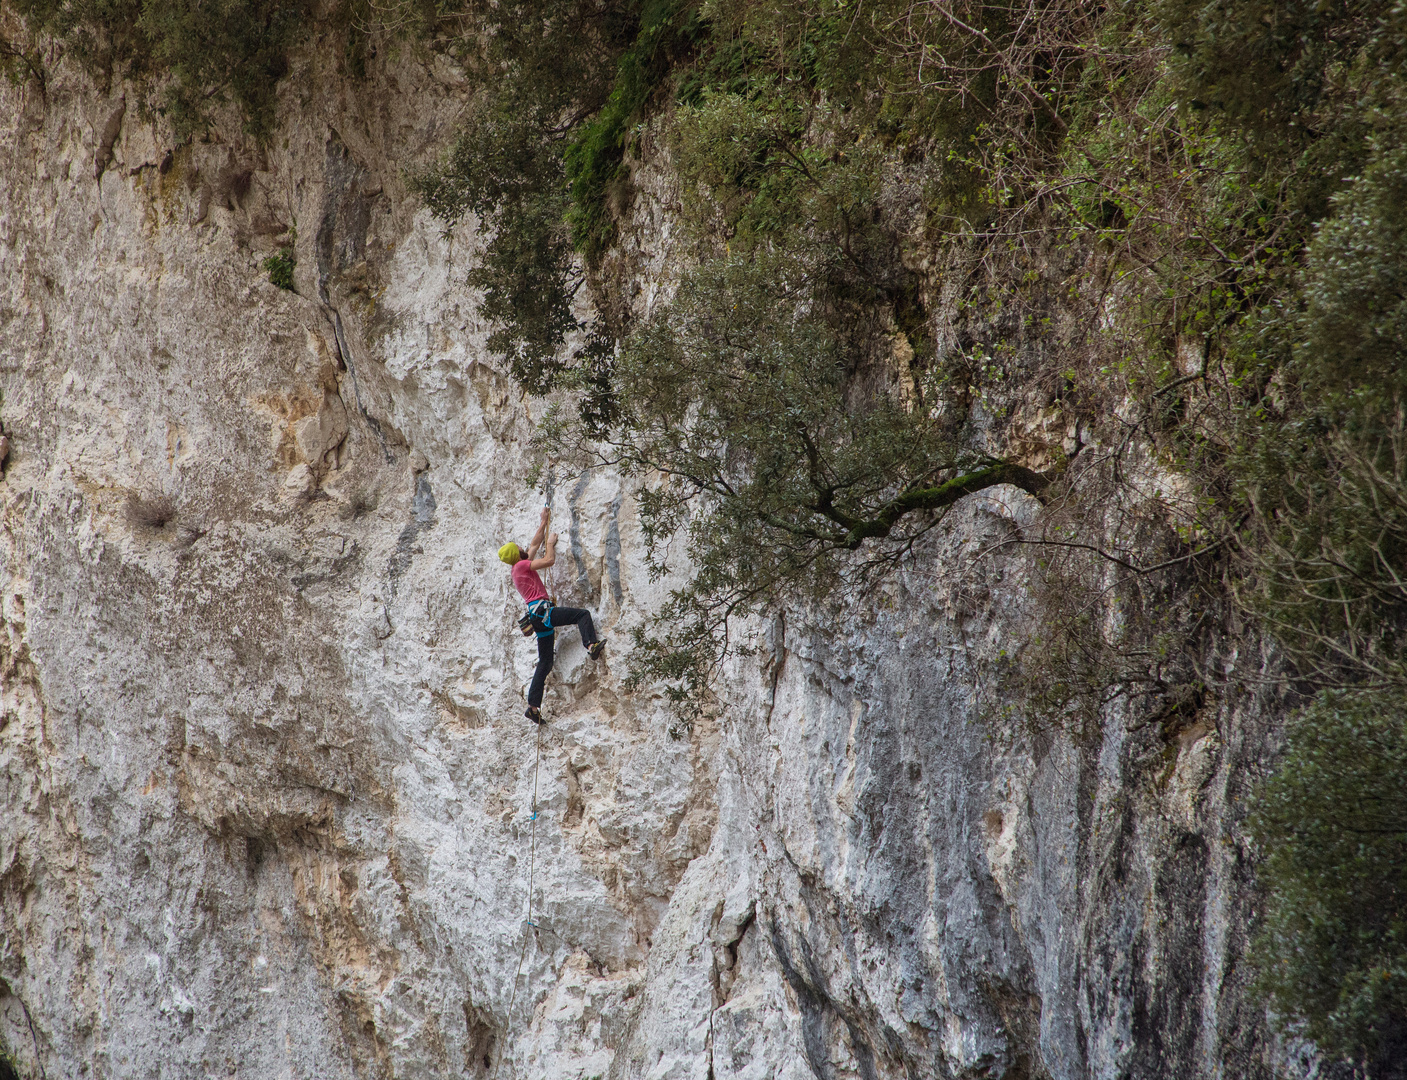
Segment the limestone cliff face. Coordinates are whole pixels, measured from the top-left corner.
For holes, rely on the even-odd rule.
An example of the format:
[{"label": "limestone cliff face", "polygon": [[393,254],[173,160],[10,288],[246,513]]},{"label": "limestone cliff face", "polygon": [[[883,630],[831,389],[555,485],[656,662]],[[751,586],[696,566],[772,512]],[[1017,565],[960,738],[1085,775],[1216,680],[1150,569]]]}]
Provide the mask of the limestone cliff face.
[{"label": "limestone cliff face", "polygon": [[[552,722],[539,743],[521,711],[534,651],[514,630],[518,603],[494,550],[536,524],[526,443],[545,403],[524,397],[483,346],[487,330],[463,281],[477,242],[471,223],[448,234],[405,191],[404,168],[429,159],[453,130],[466,90],[449,62],[408,52],[355,85],[310,58],[285,81],[280,133],[266,150],[227,135],[178,147],[120,85],[104,92],[61,63],[45,86],[0,84],[0,416],[11,446],[0,485],[4,522],[0,609],[0,1048],[23,1076],[803,1078],[1267,1076],[1290,1063],[1245,995],[1240,957],[1254,898],[1236,804],[1275,727],[1271,701],[1210,701],[1174,735],[1113,708],[1090,737],[1035,731],[992,706],[982,664],[1030,634],[1023,562],[971,558],[979,543],[1020,527],[1037,509],[1016,490],[970,499],[883,594],[828,611],[785,611],[748,629],[759,648],[723,673],[717,714],[681,732],[658,696],[621,687],[627,637],[665,595],[644,571],[632,487],[604,471],[558,481],[554,502],[567,553],[553,573],[558,600],[588,605],[617,649],[595,665],[566,633],[546,704]],[[671,273],[667,184],[644,175],[619,257],[650,303]],[[296,292],[271,286],[259,262],[291,241]]]}]

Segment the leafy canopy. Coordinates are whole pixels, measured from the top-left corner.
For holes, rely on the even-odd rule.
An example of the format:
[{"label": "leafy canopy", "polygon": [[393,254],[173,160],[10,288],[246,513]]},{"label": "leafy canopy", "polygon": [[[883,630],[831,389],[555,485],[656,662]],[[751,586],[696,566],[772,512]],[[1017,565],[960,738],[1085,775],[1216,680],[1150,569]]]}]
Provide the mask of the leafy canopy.
[{"label": "leafy canopy", "polygon": [[1407,408],[1407,134],[1407,123],[1383,129],[1360,178],[1333,201],[1335,210],[1310,245],[1303,281],[1304,309],[1286,320],[1296,341],[1282,368],[1290,380],[1286,401],[1261,421],[1247,461],[1248,495],[1255,510],[1256,608],[1303,668],[1334,685],[1364,680],[1407,690]]},{"label": "leafy canopy", "polygon": [[[472,213],[490,238],[468,281],[484,293],[483,311],[497,323],[488,346],[509,360],[515,379],[536,394],[562,383],[587,391],[582,413],[599,423],[610,410],[602,372],[610,346],[607,328],[587,326],[576,314],[587,277],[577,247],[606,242],[609,218],[599,206],[620,170],[624,125],[639,107],[655,63],[652,52],[637,43],[641,35],[663,48],[672,42],[662,31],[676,7],[654,3],[643,12],[634,0],[597,5],[567,0],[518,0],[471,8],[481,32],[465,45],[465,62],[478,87],[476,97],[460,136],[440,163],[415,179],[414,185],[437,216],[451,224]],[[617,68],[631,75],[629,92],[616,85]],[[584,331],[582,342],[569,352],[565,344]]]},{"label": "leafy canopy", "polygon": [[[893,379],[892,359],[881,351],[901,336],[829,287],[836,267],[812,264],[796,253],[760,253],[705,261],[687,275],[673,301],[624,340],[613,373],[617,420],[601,445],[583,441],[582,451],[659,479],[640,496],[652,564],[663,572],[665,543],[685,526],[694,579],[673,596],[661,638],[639,637],[641,671],[683,679],[683,692],[696,697],[708,669],[727,645],[728,619],[803,595],[822,597],[859,573],[895,561],[963,495],[1004,482],[1039,492],[1047,481],[1033,472],[964,448],[935,410],[922,410],[915,389]],[[883,542],[858,563],[847,556],[869,541]]]},{"label": "leafy canopy", "polygon": [[1257,796],[1250,826],[1265,854],[1260,876],[1270,895],[1255,952],[1258,985],[1284,1021],[1299,1025],[1328,1055],[1369,1062],[1371,1076],[1407,1056],[1407,784],[1407,703],[1400,693],[1324,693],[1290,725],[1284,759]]},{"label": "leafy canopy", "polygon": [[26,19],[31,33],[50,33],[65,41],[67,47],[88,69],[103,75],[117,67],[136,80],[165,79],[160,105],[182,138],[203,128],[214,103],[232,100],[243,112],[247,131],[266,138],[273,129],[276,86],[288,70],[286,52],[302,33],[313,12],[308,0],[208,0],[195,4],[180,0],[9,0]]}]

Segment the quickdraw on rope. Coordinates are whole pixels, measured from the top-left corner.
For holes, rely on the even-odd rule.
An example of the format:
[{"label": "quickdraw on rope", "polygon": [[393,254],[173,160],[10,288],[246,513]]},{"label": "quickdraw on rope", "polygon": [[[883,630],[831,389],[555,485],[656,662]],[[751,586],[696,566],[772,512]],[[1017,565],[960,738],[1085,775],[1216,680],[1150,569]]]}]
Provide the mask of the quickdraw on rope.
[{"label": "quickdraw on rope", "polygon": [[496,1080],[510,1041],[508,1037],[511,1031],[519,984],[531,934],[530,929],[536,929],[537,925],[533,919],[533,891],[535,868],[536,830],[539,813],[537,801],[539,772],[544,728],[539,726],[537,730],[536,751],[534,768],[530,823],[530,849],[526,923],[507,1013],[507,1027],[505,1031],[504,1044],[500,1049],[492,1076]]}]

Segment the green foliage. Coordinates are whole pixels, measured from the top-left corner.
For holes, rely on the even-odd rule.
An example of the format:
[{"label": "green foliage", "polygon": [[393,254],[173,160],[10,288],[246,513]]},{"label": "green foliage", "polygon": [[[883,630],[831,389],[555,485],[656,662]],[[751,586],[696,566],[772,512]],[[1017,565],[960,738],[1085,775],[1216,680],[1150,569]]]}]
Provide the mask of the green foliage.
[{"label": "green foliage", "polygon": [[270,282],[281,289],[288,290],[293,290],[293,272],[296,264],[292,247],[283,247],[275,255],[267,257],[262,264],[263,268],[268,275]]},{"label": "green foliage", "polygon": [[[812,265],[792,252],[706,261],[687,276],[671,305],[624,341],[614,371],[617,415],[608,440],[616,463],[662,478],[641,494],[641,515],[653,567],[662,573],[664,544],[686,523],[694,578],[663,611],[663,637],[640,636],[640,671],[685,681],[680,692],[694,700],[707,670],[726,646],[729,618],[762,610],[800,595],[823,596],[847,579],[900,557],[962,495],[1004,482],[1040,491],[1043,478],[960,447],[942,422],[915,408],[909,390],[884,380],[884,365],[870,363],[882,324],[867,323],[859,309],[817,304],[830,267]],[[879,542],[864,563],[844,557],[868,541]]]},{"label": "green foliage", "polygon": [[1303,279],[1304,310],[1284,320],[1299,342],[1281,369],[1290,381],[1279,408],[1269,411],[1256,427],[1248,462],[1249,496],[1255,513],[1256,607],[1304,669],[1337,684],[1363,678],[1407,688],[1407,373],[1407,155],[1407,145],[1392,128],[1385,130],[1362,176],[1335,201],[1335,212],[1313,239]]},{"label": "green foliage", "polygon": [[[1281,145],[1304,145],[1303,152],[1267,170],[1281,184],[1281,205],[1296,213],[1289,226],[1307,239],[1314,218],[1323,218],[1291,275],[1270,275],[1227,340],[1247,407],[1228,424],[1239,443],[1226,460],[1249,510],[1242,548],[1250,571],[1240,596],[1305,675],[1321,685],[1359,687],[1351,693],[1325,693],[1291,725],[1286,758],[1261,791],[1253,827],[1266,856],[1259,875],[1267,891],[1267,914],[1252,953],[1260,990],[1279,1016],[1334,1057],[1352,1060],[1376,1077],[1407,1056],[1407,810],[1402,778],[1407,772],[1407,421],[1404,417],[1407,259],[1407,161],[1402,134],[1403,67],[1364,27],[1363,10],[1351,6],[1330,16],[1331,25],[1281,72],[1302,82],[1277,106],[1257,105],[1265,122],[1322,123],[1322,134],[1289,131]],[[1306,58],[1332,44],[1341,62],[1307,75]],[[1248,137],[1251,160],[1263,159],[1270,141],[1265,130]],[[1348,182],[1330,186],[1312,173],[1320,168]]]},{"label": "green foliage", "polygon": [[1256,513],[1252,564],[1257,568],[1247,599],[1266,625],[1284,644],[1302,672],[1332,686],[1364,681],[1407,688],[1407,480],[1407,424],[1400,409],[1366,429],[1326,431],[1317,417],[1295,419],[1264,432],[1256,447],[1262,483],[1251,497]]},{"label": "green foliage", "polygon": [[[720,238],[744,250],[771,235],[812,231],[814,239],[845,242],[848,254],[866,240],[881,240],[897,255],[893,223],[876,210],[885,184],[908,178],[924,186],[928,213],[950,227],[983,217],[982,179],[972,161],[1001,86],[990,61],[1013,24],[1008,4],[963,5],[959,14],[989,29],[986,41],[955,29],[953,23],[899,1],[856,6],[828,1],[792,4],[713,3],[706,6],[711,36],[693,63],[678,74],[678,110],[665,126],[687,191],[700,197],[685,204],[702,226],[711,206],[722,218],[712,223]],[[938,57],[967,74],[940,89],[919,74]],[[1024,112],[1016,125],[1032,126]]]},{"label": "green foliage", "polygon": [[17,85],[32,78],[37,78],[42,82],[44,78],[44,71],[38,49],[32,45],[11,41],[0,32],[0,76]]},{"label": "green foliage", "polygon": [[31,43],[27,47],[0,38],[0,70],[40,72],[38,39],[51,34],[75,60],[101,81],[117,74],[157,93],[155,106],[171,120],[178,138],[187,138],[207,128],[214,106],[230,101],[239,107],[246,132],[262,140],[272,136],[278,85],[288,71],[288,52],[315,34],[342,38],[344,70],[363,78],[371,39],[427,32],[463,15],[461,0],[339,0],[319,6],[308,0],[108,0],[5,0],[6,6],[23,16]]},{"label": "green foliage", "polygon": [[1402,779],[1407,761],[1407,424],[1404,419],[1407,156],[1403,152],[1403,6],[1229,3],[1160,3],[1155,8],[1176,49],[1172,86],[1194,107],[1180,117],[1182,143],[1205,178],[1188,243],[1161,264],[1162,294],[1178,298],[1164,326],[1173,334],[1201,333],[1222,377],[1206,381],[1224,400],[1181,429],[1187,468],[1209,494],[1211,511],[1238,522],[1243,575],[1235,592],[1249,614],[1284,647],[1299,675],[1321,686],[1355,688],[1349,693],[1324,693],[1291,724],[1286,758],[1260,793],[1252,827],[1262,846],[1267,913],[1252,953],[1259,989],[1282,1020],[1336,1058],[1350,1059],[1376,1077],[1407,1057],[1407,808]]},{"label": "green foliage", "polygon": [[[1309,307],[1304,320],[1305,334],[1297,365],[1304,388],[1314,395],[1333,394],[1339,410],[1375,415],[1407,390],[1407,371],[1402,362],[1407,353],[1407,170],[1407,126],[1383,131],[1361,177],[1336,202],[1334,215],[1323,225],[1311,248],[1303,291]],[[1356,400],[1361,393],[1371,394],[1372,401]],[[1398,108],[1399,121],[1407,119]]]},{"label": "green foliage", "polygon": [[614,237],[614,224],[607,206],[608,193],[621,180],[623,155],[630,126],[641,118],[644,106],[679,57],[686,54],[700,32],[697,13],[690,0],[648,0],[641,14],[639,35],[618,61],[615,83],[604,104],[564,150],[564,164],[572,200],[566,216],[572,232],[573,245],[589,260],[597,259]]},{"label": "green foliage", "polygon": [[1376,1076],[1407,1053],[1407,784],[1407,703],[1399,691],[1373,693],[1324,693],[1290,725],[1284,759],[1256,794],[1251,829],[1264,854],[1260,875],[1269,892],[1268,906],[1251,955],[1261,992],[1268,997],[1281,1021],[1307,1035],[1332,1057],[1354,1060]]},{"label": "green foliage", "polygon": [[66,48],[80,64],[92,72],[105,74],[116,64],[128,65],[135,77],[144,74],[149,70],[150,43],[139,24],[142,9],[141,0],[10,0],[10,4],[25,20],[32,36],[48,33],[63,41]]},{"label": "green foliage", "polygon": [[[468,283],[484,292],[483,312],[497,323],[488,346],[509,359],[515,377],[532,392],[543,393],[562,383],[583,390],[583,415],[601,418],[610,412],[609,394],[600,374],[610,345],[572,312],[585,278],[572,241],[585,219],[573,209],[572,190],[585,190],[587,161],[577,152],[577,174],[569,179],[565,157],[584,125],[610,101],[613,71],[639,28],[634,4],[585,5],[568,0],[542,4],[520,0],[479,13],[487,25],[479,50],[466,59],[480,94],[453,147],[437,166],[412,181],[434,214],[450,225],[471,212],[492,236]],[[587,171],[608,185],[620,160],[617,150],[613,165],[598,155]],[[568,338],[585,331],[585,344],[569,356],[562,355]],[[599,129],[594,144],[601,148],[611,140]]]},{"label": "green foliage", "polygon": [[63,40],[76,59],[97,74],[117,68],[137,80],[165,79],[160,105],[181,137],[199,130],[207,123],[211,104],[231,100],[240,106],[249,132],[266,138],[272,128],[277,83],[287,71],[286,54],[312,13],[306,0],[213,0],[197,5],[178,0],[11,0],[33,33],[47,32]]},{"label": "green foliage", "polygon": [[[935,207],[972,207],[972,173],[953,153],[976,134],[971,112],[960,99],[915,99],[901,83],[916,58],[883,46],[906,5],[892,2],[861,12],[837,3],[698,5],[677,0],[598,5],[520,1],[481,11],[484,29],[478,67],[482,96],[455,149],[417,184],[436,213],[450,223],[472,209],[495,234],[472,281],[485,291],[490,312],[501,324],[492,347],[510,358],[523,384],[542,392],[566,379],[580,386],[585,368],[598,388],[606,379],[600,363],[560,355],[571,334],[584,328],[570,314],[577,292],[614,238],[615,218],[631,196],[623,160],[635,130],[651,110],[668,112],[662,88],[673,83],[680,106],[677,124],[667,119],[663,134],[684,156],[680,175],[699,192],[697,232],[710,238],[709,204],[724,206],[721,241],[749,246],[770,236],[809,231],[820,246],[840,245],[850,264],[850,276],[875,292],[905,330],[921,334],[924,318],[912,274],[904,269],[894,231],[880,223],[876,199],[892,157],[937,139],[953,165],[931,178]],[[921,47],[957,49],[971,40],[937,23]],[[619,336],[621,318],[607,306],[597,331]],[[591,355],[599,359],[608,350],[599,337]],[[988,79],[981,92],[995,94],[999,80]],[[1001,17],[1003,5],[988,5],[982,11]]]},{"label": "green foliage", "polygon": [[164,107],[178,133],[198,130],[205,122],[210,101],[230,97],[243,109],[247,131],[264,137],[272,132],[277,84],[288,70],[286,51],[310,10],[305,0],[216,0],[197,5],[171,0],[145,0],[138,24],[152,44],[152,61],[170,72],[172,83],[165,92]]},{"label": "green foliage", "polygon": [[1308,0],[1157,0],[1154,8],[1170,40],[1180,81],[1193,107],[1222,110],[1253,133],[1268,127],[1285,129],[1317,112],[1341,87],[1346,71],[1366,46],[1381,54],[1401,46],[1382,35],[1387,6],[1372,0],[1357,0],[1331,5]]},{"label": "green foliage", "polygon": [[571,238],[563,217],[568,205],[559,145],[542,137],[552,118],[522,108],[518,102],[506,97],[482,102],[441,166],[415,180],[415,186],[433,212],[445,221],[453,222],[470,212],[495,232],[480,263],[469,273],[469,284],[484,291],[483,312],[498,324],[488,342],[491,349],[509,358],[515,378],[534,393],[546,392],[566,367],[557,356],[568,334],[579,328],[571,308],[580,280],[574,280]]},{"label": "green foliage", "polygon": [[[778,237],[791,237],[810,231],[817,241],[845,244],[850,254],[874,269],[875,245],[882,243],[874,213],[883,176],[883,147],[864,138],[844,113],[797,97],[773,79],[755,79],[747,95],[701,91],[696,104],[679,108],[672,137],[682,180],[711,197],[695,203],[697,227],[707,229],[714,214],[730,243],[742,253]],[[887,251],[895,251],[890,237]]]},{"label": "green foliage", "polygon": [[536,140],[537,126],[521,117],[497,116],[476,125],[473,136],[461,136],[443,167],[416,181],[429,207],[450,222],[471,211],[495,232],[480,263],[470,271],[468,282],[485,293],[481,310],[498,324],[489,339],[489,348],[509,358],[514,376],[533,393],[547,391],[567,367],[557,356],[568,334],[579,328],[571,307],[581,280],[574,275],[573,251],[564,216],[567,205],[559,156]]}]

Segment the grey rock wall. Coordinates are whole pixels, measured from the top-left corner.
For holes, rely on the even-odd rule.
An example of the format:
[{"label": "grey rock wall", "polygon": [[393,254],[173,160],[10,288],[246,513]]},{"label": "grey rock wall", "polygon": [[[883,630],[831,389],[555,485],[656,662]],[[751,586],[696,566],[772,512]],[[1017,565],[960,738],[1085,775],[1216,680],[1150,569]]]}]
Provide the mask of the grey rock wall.
[{"label": "grey rock wall", "polygon": [[[596,664],[565,634],[540,739],[521,713],[534,650],[513,631],[518,606],[495,548],[532,532],[541,498],[527,487],[527,440],[547,403],[524,397],[484,348],[487,329],[463,280],[478,242],[472,220],[447,233],[406,192],[405,169],[428,160],[454,129],[466,89],[450,63],[410,51],[353,85],[314,55],[285,81],[280,134],[262,150],[228,134],[178,147],[128,90],[100,91],[63,63],[44,86],[0,84],[0,421],[11,448],[4,464],[0,666],[0,1047],[23,1076],[652,1078],[1261,1077],[1288,1061],[1245,996],[1240,959],[1254,897],[1236,801],[1267,752],[1274,702],[1212,699],[1173,733],[1114,707],[1083,737],[1044,727],[990,681],[993,664],[1032,635],[1023,561],[975,553],[1037,512],[1016,490],[968,500],[903,573],[846,608],[783,611],[746,629],[758,650],[729,662],[714,713],[682,732],[657,693],[622,688],[624,645],[669,588],[645,574],[632,487],[605,471],[559,479],[553,499],[566,550],[550,581],[560,600],[591,606],[615,649]],[[667,295],[672,275],[668,170],[657,161],[637,176],[636,218],[617,254],[645,306]],[[272,287],[260,262],[284,243],[296,249],[295,293]]]}]

